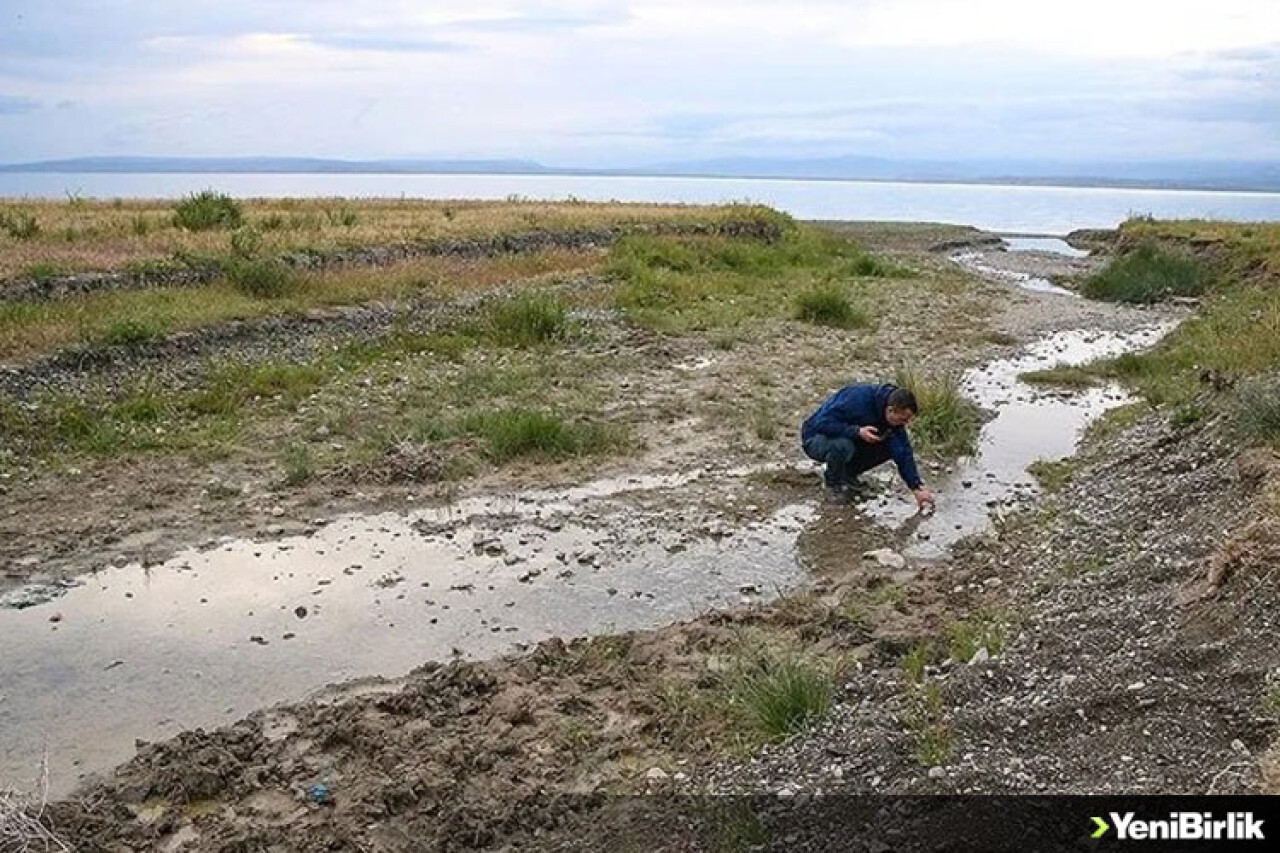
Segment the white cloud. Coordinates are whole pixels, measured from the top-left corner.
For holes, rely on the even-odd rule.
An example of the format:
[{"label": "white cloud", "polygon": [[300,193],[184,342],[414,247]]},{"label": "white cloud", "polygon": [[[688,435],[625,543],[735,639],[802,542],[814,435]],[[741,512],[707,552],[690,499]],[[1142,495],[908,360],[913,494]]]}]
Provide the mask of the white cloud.
[{"label": "white cloud", "polygon": [[557,162],[635,162],[728,155],[1073,156],[1094,158],[1139,152],[1152,156],[1280,157],[1280,118],[1273,117],[1280,80],[1280,3],[1275,0],[1085,0],[1052,6],[1020,0],[864,0],[801,2],[750,0],[582,0],[578,2],[279,0],[188,0],[180,14],[169,4],[123,1],[108,19],[97,2],[12,0],[24,9],[23,26],[0,31],[0,90],[12,105],[74,103],[59,112],[45,106],[0,112],[0,160],[102,153],[312,154],[334,156],[529,156]]}]

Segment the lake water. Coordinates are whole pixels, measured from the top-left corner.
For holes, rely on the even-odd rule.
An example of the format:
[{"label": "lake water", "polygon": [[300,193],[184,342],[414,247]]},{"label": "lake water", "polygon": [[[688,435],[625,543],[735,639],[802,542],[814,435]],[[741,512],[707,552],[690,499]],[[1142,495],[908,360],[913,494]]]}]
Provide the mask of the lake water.
[{"label": "lake water", "polygon": [[1268,193],[891,182],[665,177],[484,175],[298,174],[9,174],[0,174],[0,198],[174,198],[209,187],[239,197],[379,197],[499,199],[516,196],[527,199],[687,203],[750,201],[766,204],[803,219],[910,221],[927,221],[972,225],[986,230],[1061,235],[1077,228],[1110,228],[1131,216],[1149,214],[1159,218],[1206,218],[1242,221],[1280,221],[1280,193]]}]

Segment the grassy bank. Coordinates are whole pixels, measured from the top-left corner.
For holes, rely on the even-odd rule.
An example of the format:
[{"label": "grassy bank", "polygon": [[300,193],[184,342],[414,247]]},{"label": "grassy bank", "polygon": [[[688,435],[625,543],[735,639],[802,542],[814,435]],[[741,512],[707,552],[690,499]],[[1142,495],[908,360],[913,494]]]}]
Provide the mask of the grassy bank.
[{"label": "grassy bank", "polygon": [[1126,222],[1120,228],[1121,254],[1093,280],[1092,288],[1101,295],[1120,300],[1145,302],[1180,294],[1200,297],[1200,309],[1152,350],[1101,361],[1085,367],[1037,372],[1023,376],[1026,380],[1079,387],[1104,378],[1118,379],[1137,390],[1149,404],[1168,410],[1177,422],[1187,424],[1213,412],[1231,412],[1250,438],[1274,443],[1280,438],[1280,384],[1276,380],[1280,367],[1280,225],[1209,222],[1164,222],[1143,219]]},{"label": "grassy bank", "polygon": [[342,249],[453,240],[472,240],[529,232],[684,226],[712,228],[722,223],[752,221],[783,222],[785,218],[765,208],[743,205],[699,206],[569,202],[295,199],[217,201],[216,191],[208,202],[178,201],[0,201],[0,281],[90,270],[123,270],[190,257],[217,258],[232,254],[234,240],[255,240],[268,255],[295,252],[323,254]]}]

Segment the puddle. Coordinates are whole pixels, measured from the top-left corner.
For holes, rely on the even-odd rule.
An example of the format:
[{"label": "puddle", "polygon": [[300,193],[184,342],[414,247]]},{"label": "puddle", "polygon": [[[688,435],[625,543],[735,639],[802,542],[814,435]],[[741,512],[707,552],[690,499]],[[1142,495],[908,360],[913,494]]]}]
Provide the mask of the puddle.
[{"label": "puddle", "polygon": [[[135,738],[157,741],[189,728],[221,725],[272,704],[301,698],[329,683],[373,676],[397,676],[431,659],[492,656],[554,635],[568,637],[659,626],[746,599],[768,598],[802,580],[795,553],[795,541],[814,510],[794,504],[741,525],[669,495],[707,472],[669,476],[602,480],[573,490],[523,493],[417,512],[341,518],[312,534],[264,542],[237,541],[182,552],[161,566],[116,568],[83,577],[83,583],[56,598],[0,611],[5,653],[0,666],[0,785],[28,785],[47,747],[54,795],[66,794],[82,773],[109,768],[133,755]],[[715,481],[750,499],[739,472],[717,472]]]},{"label": "puddle", "polygon": [[967,270],[984,277],[1009,282],[1024,290],[1079,298],[1079,294],[1054,284],[1046,278],[1029,273],[995,266],[987,263],[984,252],[971,250],[954,253],[950,256],[952,261]]},{"label": "puddle", "polygon": [[1090,255],[1088,251],[1077,249],[1061,238],[1053,237],[1006,236],[1002,238],[1008,250],[1016,252],[1038,252],[1056,254],[1072,258],[1084,258]]},{"label": "puddle", "polygon": [[883,495],[862,508],[878,522],[898,528],[906,537],[905,554],[921,558],[939,558],[957,540],[989,528],[991,514],[1039,490],[1026,468],[1037,459],[1056,459],[1072,455],[1084,427],[1107,410],[1132,400],[1119,386],[1111,385],[1074,393],[1029,385],[1016,378],[1023,372],[1060,365],[1078,365],[1099,358],[1150,347],[1174,326],[1170,323],[1130,333],[1073,331],[1055,334],[1036,343],[1018,357],[996,361],[964,374],[963,392],[985,408],[995,410],[997,415],[984,425],[976,455],[960,462],[953,473],[931,485],[937,494],[937,511],[928,517],[917,514],[914,500],[896,482],[896,471],[890,465],[876,473],[886,482]]}]

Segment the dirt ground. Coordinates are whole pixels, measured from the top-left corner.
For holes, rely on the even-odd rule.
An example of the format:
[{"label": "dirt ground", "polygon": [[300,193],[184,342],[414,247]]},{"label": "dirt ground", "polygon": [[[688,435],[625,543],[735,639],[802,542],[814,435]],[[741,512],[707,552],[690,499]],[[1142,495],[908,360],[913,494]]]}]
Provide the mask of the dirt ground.
[{"label": "dirt ground", "polygon": [[[1263,700],[1280,682],[1273,569],[1277,542],[1253,498],[1275,483],[1280,466],[1264,453],[1241,462],[1213,418],[1177,429],[1150,412],[1121,427],[1094,432],[1065,486],[960,546],[946,561],[887,569],[855,556],[896,542],[849,507],[823,505],[799,544],[812,584],[774,601],[720,611],[658,630],[539,644],[526,654],[476,662],[429,663],[402,678],[335,686],[310,701],[258,711],[233,725],[139,746],[136,758],[49,808],[48,825],[82,851],[743,849],[784,840],[754,837],[751,816],[689,810],[699,801],[635,795],[767,794],[792,798],[835,793],[1064,792],[1246,793],[1260,790],[1277,721]],[[817,476],[795,470],[795,425],[821,396],[848,379],[882,375],[910,354],[937,370],[978,364],[1046,332],[1072,328],[1131,329],[1171,315],[1016,290],[1004,282],[957,279],[940,246],[976,236],[869,225],[854,229],[863,242],[922,271],[920,277],[887,289],[876,309],[885,320],[869,336],[776,323],[727,349],[708,350],[704,340],[658,336],[603,319],[586,352],[618,393],[611,416],[636,428],[645,449],[583,472],[576,464],[487,472],[447,491],[416,483],[322,481],[285,491],[257,464],[104,463],[86,471],[36,471],[0,492],[0,529],[8,577],[53,580],[115,561],[158,561],[181,545],[221,536],[304,530],[335,514],[556,484],[599,476],[679,472],[729,444],[752,462],[784,468],[760,481],[776,503],[817,499]],[[722,696],[733,662],[764,648],[798,649],[837,668],[838,686],[825,722],[803,735],[772,745],[746,734]],[[999,633],[964,661],[948,654],[947,637],[959,622],[998,612]],[[741,442],[749,423],[734,408],[760,391],[762,377],[773,429]],[[903,655],[926,648],[918,673],[903,668]],[[229,499],[209,500],[210,482],[235,486]],[[695,484],[678,498],[694,506],[706,498]]]}]

